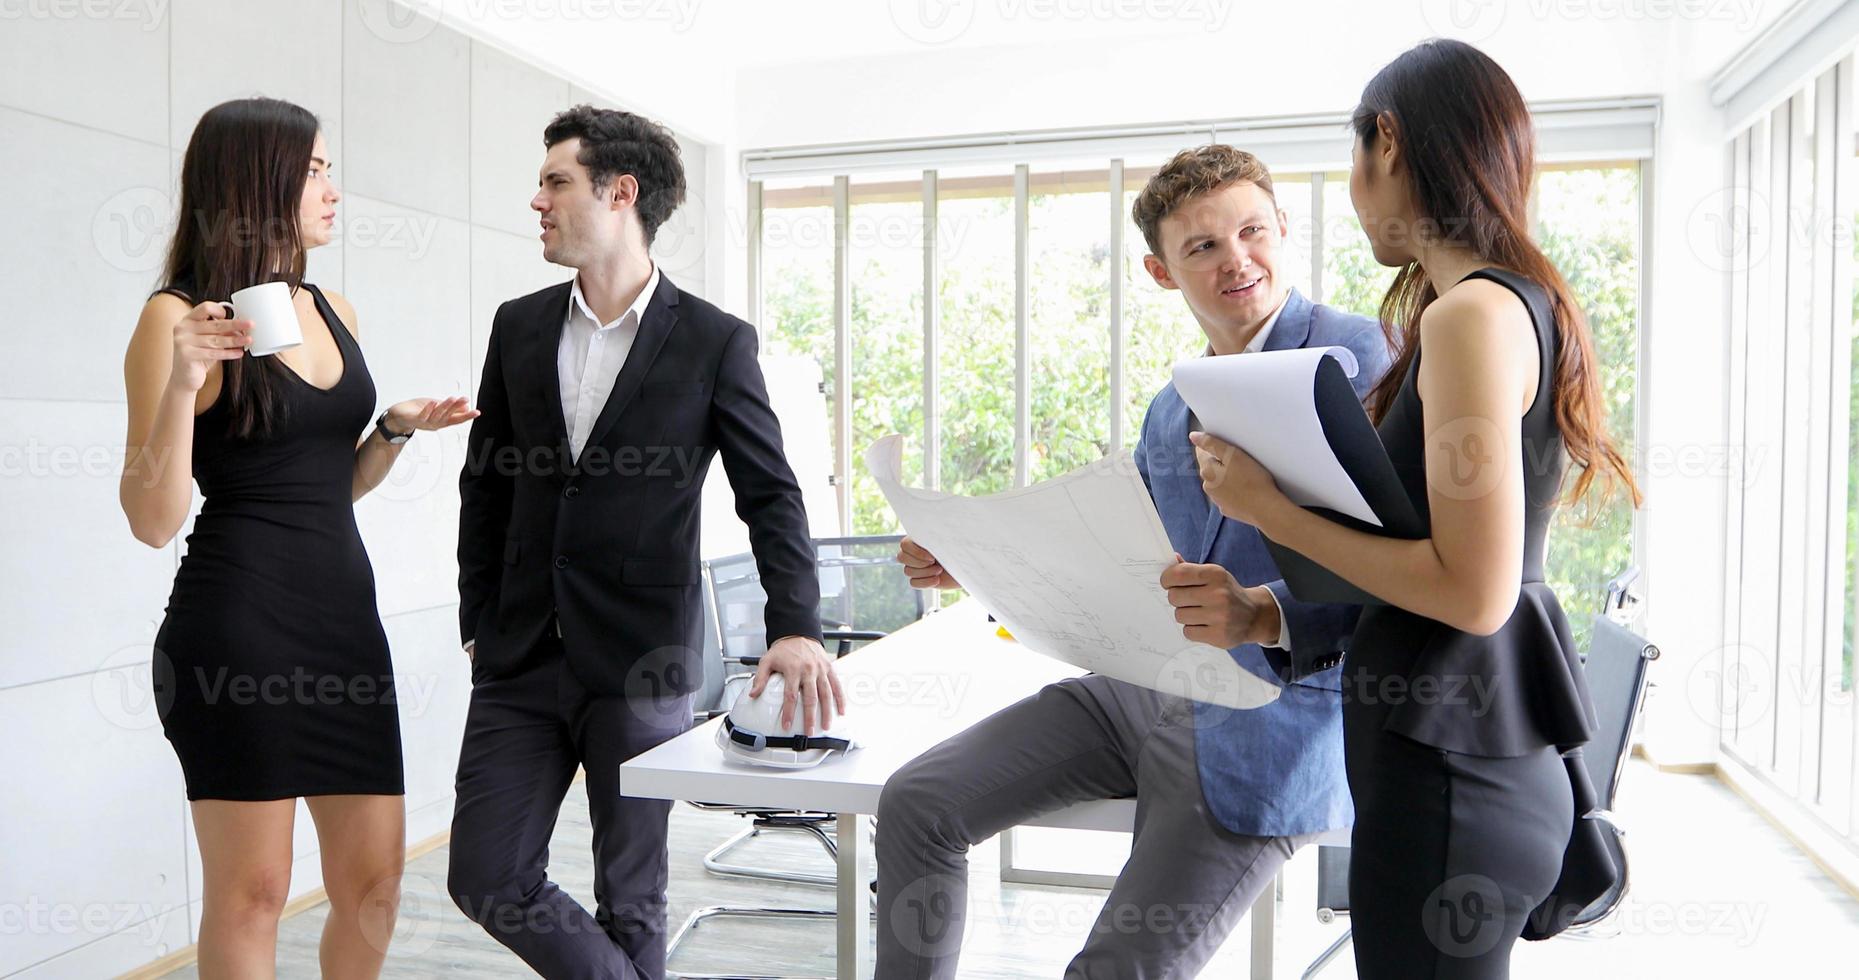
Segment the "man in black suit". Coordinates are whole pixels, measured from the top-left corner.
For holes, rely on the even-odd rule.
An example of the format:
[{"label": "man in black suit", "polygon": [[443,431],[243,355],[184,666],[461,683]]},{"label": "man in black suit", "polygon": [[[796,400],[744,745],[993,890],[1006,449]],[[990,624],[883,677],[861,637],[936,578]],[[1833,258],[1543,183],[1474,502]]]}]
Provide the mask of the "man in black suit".
[{"label": "man in black suit", "polygon": [[[539,214],[545,259],[578,270],[574,280],[504,303],[493,321],[463,474],[459,549],[461,634],[472,660],[473,688],[457,776],[448,889],[464,912],[546,977],[657,977],[664,973],[667,801],[624,798],[618,780],[620,763],[691,726],[691,692],[701,684],[700,494],[711,457],[720,450],[765,588],[768,649],[750,689],[757,694],[775,672],[785,680],[784,724],[799,717],[808,733],[826,728],[845,700],[820,640],[816,570],[801,493],[787,461],[756,356],[756,330],[662,278],[647,253],[653,234],[684,198],[685,180],[675,141],[663,127],[630,113],[578,106],[557,115],[544,132],[547,153],[532,206]],[[591,914],[547,877],[548,842],[576,768],[585,768],[593,835],[597,910]]]}]

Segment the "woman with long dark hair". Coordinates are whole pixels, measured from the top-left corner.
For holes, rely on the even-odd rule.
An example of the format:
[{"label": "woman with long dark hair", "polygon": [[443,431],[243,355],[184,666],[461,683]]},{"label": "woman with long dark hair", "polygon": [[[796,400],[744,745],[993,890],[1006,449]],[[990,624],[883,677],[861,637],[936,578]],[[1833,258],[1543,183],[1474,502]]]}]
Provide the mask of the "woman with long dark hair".
[{"label": "woman with long dark hair", "polygon": [[1566,619],[1543,575],[1546,531],[1563,490],[1567,460],[1579,467],[1567,497],[1622,487],[1639,503],[1630,469],[1607,435],[1595,356],[1584,318],[1566,283],[1530,237],[1527,207],[1534,166],[1533,122],[1519,91],[1497,63],[1463,42],[1429,41],[1403,54],[1371,79],[1355,112],[1350,194],[1377,261],[1400,269],[1380,308],[1395,359],[1369,401],[1371,416],[1415,506],[1430,519],[1430,538],[1402,541],[1355,531],[1292,505],[1257,461],[1215,438],[1199,438],[1204,486],[1222,510],[1389,603],[1365,607],[1344,664],[1344,731],[1347,773],[1356,809],[1349,885],[1358,976],[1365,978],[1506,977],[1512,945],[1558,878],[1574,819],[1570,778],[1557,748],[1588,741],[1594,715]]},{"label": "woman with long dark hair", "polygon": [[[462,398],[406,400],[374,417],[376,391],[360,352],[355,311],[344,298],[303,281],[306,250],[330,241],[339,194],[331,179],[330,155],[313,114],[286,101],[246,99],[220,104],[201,117],[184,156],[178,219],[160,290],[146,301],[125,357],[129,449],[119,495],[135,537],[154,548],[169,543],[186,520],[196,479],[204,497],[156,639],[153,669],[161,721],[182,765],[204,876],[198,967],[202,977],[260,977],[274,973],[277,923],[289,891],[295,799],[304,798],[317,829],[329,909],[320,949],[323,976],[378,976],[393,927],[404,852],[404,787],[396,699],[387,641],[377,612],[373,572],[356,526],[352,504],[384,480],[407,437],[475,417]],[[263,357],[250,355],[253,321],[230,318],[225,301],[238,289],[272,281],[289,285],[302,345]]]}]

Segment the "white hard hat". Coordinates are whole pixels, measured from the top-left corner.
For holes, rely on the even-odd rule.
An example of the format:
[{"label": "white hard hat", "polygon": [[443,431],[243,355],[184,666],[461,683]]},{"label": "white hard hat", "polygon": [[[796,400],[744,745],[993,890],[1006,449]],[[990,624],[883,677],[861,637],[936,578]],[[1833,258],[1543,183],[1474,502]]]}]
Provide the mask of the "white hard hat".
[{"label": "white hard hat", "polygon": [[759,697],[750,697],[747,686],[743,689],[716,731],[716,743],[727,757],[751,764],[778,768],[803,769],[818,765],[833,751],[846,752],[857,746],[843,716],[835,718],[832,729],[810,736],[803,731],[804,721],[798,708],[790,725],[782,726],[780,717],[784,694],[784,681],[781,675],[772,673]]}]

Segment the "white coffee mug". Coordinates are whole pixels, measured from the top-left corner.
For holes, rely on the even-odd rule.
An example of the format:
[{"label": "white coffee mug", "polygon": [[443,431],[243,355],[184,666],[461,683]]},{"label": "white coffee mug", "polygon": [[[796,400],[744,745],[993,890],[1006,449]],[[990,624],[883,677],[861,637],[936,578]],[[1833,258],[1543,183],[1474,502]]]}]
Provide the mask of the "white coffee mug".
[{"label": "white coffee mug", "polygon": [[279,280],[247,287],[232,293],[230,307],[234,318],[253,321],[252,343],[248,350],[253,356],[265,356],[302,345],[301,328],[289,285]]}]

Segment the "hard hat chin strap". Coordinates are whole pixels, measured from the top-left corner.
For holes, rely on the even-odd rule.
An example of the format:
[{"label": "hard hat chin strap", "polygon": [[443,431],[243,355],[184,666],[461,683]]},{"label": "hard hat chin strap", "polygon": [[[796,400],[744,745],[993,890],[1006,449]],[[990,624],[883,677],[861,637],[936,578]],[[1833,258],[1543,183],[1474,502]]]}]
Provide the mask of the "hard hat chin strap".
[{"label": "hard hat chin strap", "polygon": [[722,726],[731,741],[757,751],[767,748],[785,748],[797,751],[807,751],[813,749],[847,751],[851,748],[851,740],[823,735],[810,736],[803,734],[783,736],[771,736],[740,729],[734,725],[731,719],[725,716]]}]

